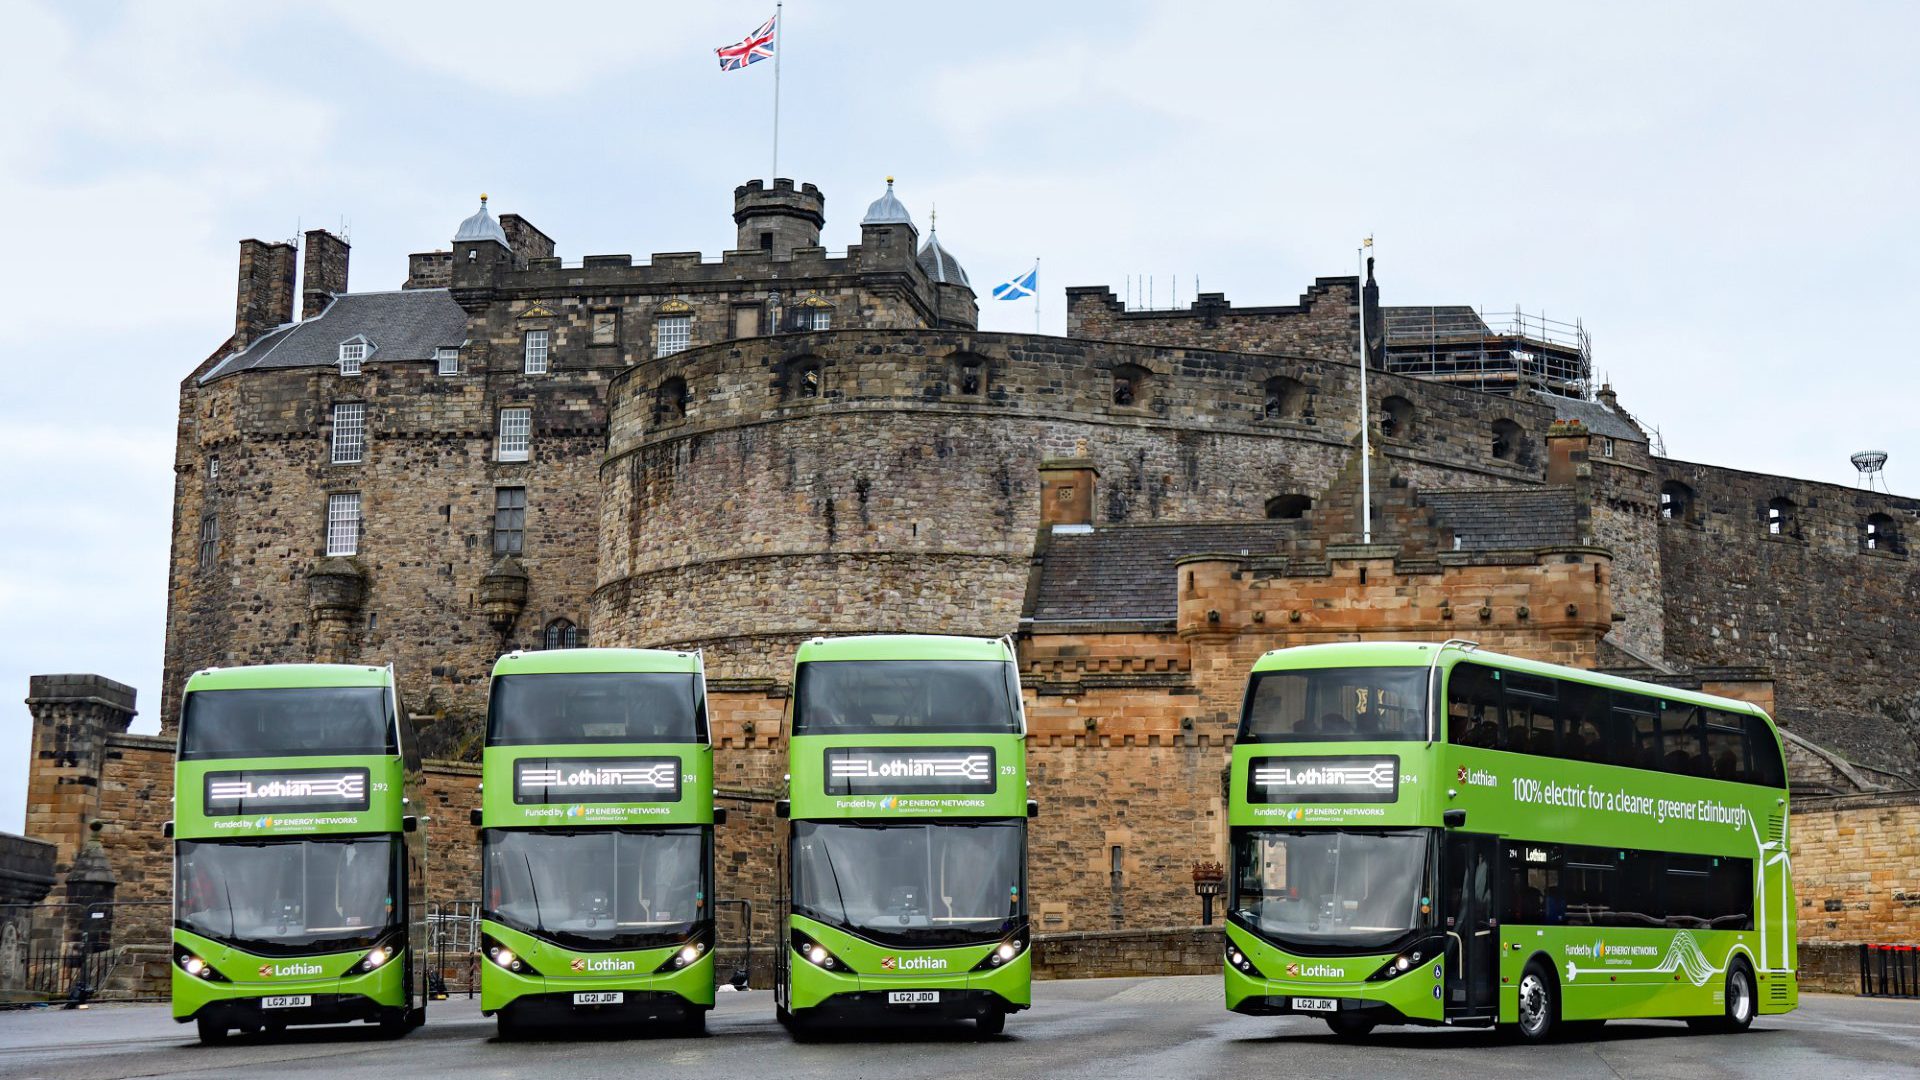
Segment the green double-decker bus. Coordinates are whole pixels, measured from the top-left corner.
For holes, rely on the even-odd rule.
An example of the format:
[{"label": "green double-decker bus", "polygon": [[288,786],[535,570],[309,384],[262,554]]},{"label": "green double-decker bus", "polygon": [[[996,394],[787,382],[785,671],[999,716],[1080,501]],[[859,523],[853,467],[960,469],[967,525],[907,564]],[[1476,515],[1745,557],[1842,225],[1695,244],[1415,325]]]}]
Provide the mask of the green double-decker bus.
[{"label": "green double-decker bus", "polygon": [[230,1031],[271,1032],[293,1025],[370,1021],[397,1035],[425,1021],[426,862],[417,815],[422,777],[413,731],[399,704],[392,668],[342,665],[269,665],[199,671],[185,685],[175,767],[175,894],[171,982],[173,1015],[178,1022],[196,1021],[202,1042],[220,1042]]},{"label": "green double-decker bus", "polygon": [[798,650],[788,716],[789,790],[778,809],[789,821],[781,902],[787,947],[777,953],[776,1016],[798,1036],[809,1035],[821,1021],[972,1019],[984,1035],[1003,1031],[1007,1015],[1030,1005],[1030,940],[1026,891],[1026,825],[1037,805],[1028,799],[1021,694],[1012,648],[1003,640],[904,635],[813,639]]},{"label": "green double-decker bus", "polygon": [[1787,1012],[1797,1004],[1795,909],[1788,857],[1786,776],[1779,737],[1765,712],[1747,703],[1484,652],[1467,642],[1321,645],[1269,652],[1253,666],[1230,772],[1231,887],[1225,963],[1225,1004],[1237,1013],[1321,1016],[1338,1035],[1359,1036],[1384,1023],[1505,1025],[1530,1042],[1624,1018],[1682,1018],[1698,1029],[1741,1031],[1759,1014]]},{"label": "green double-decker bus", "polygon": [[482,806],[475,820],[482,828],[482,1007],[506,1037],[529,1025],[591,1019],[613,1024],[666,1025],[692,1035],[701,1032],[715,1000],[713,872],[713,770],[702,659],[698,653],[623,649],[572,649],[508,654],[493,670],[483,768]]}]

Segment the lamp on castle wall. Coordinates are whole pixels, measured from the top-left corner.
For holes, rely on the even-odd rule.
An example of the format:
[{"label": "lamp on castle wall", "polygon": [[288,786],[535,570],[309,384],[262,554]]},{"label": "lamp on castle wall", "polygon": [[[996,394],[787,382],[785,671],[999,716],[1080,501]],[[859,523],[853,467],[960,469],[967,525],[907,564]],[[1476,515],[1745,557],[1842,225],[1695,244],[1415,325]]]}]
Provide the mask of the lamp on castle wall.
[{"label": "lamp on castle wall", "polygon": [[1225,872],[1222,864],[1217,862],[1198,862],[1192,865],[1192,876],[1194,893],[1202,899],[1202,925],[1211,926],[1213,919],[1213,902],[1215,897],[1223,894]]}]

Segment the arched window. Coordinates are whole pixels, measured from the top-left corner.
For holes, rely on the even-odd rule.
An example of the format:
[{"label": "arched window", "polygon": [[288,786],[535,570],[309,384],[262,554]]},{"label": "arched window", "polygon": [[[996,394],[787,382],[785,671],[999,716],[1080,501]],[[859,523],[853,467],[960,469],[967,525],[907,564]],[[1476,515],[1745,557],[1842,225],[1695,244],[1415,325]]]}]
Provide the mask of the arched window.
[{"label": "arched window", "polygon": [[953,383],[954,393],[961,396],[981,396],[986,392],[988,380],[988,366],[984,358],[977,355],[963,353],[953,356]]},{"label": "arched window", "polygon": [[1660,491],[1660,515],[1662,519],[1669,520],[1682,521],[1690,519],[1694,502],[1694,493],[1688,486],[1677,481],[1668,481],[1662,484]]},{"label": "arched window", "polygon": [[1146,404],[1147,381],[1151,373],[1145,368],[1131,364],[1119,364],[1112,369],[1112,403],[1117,406],[1130,407]]},{"label": "arched window", "polygon": [[782,397],[789,400],[814,399],[821,396],[823,381],[823,367],[820,358],[808,355],[789,360],[785,366],[785,376],[782,382]]},{"label": "arched window", "polygon": [[1414,406],[1408,399],[1396,395],[1387,397],[1382,401],[1379,419],[1379,429],[1383,437],[1404,439],[1412,434],[1414,419]]},{"label": "arched window", "polygon": [[544,629],[543,638],[543,647],[548,650],[577,648],[579,644],[580,635],[574,623],[564,618],[557,618],[548,623]]},{"label": "arched window", "polygon": [[1795,513],[1796,507],[1792,500],[1785,497],[1776,497],[1768,502],[1765,517],[1766,530],[1769,535],[1790,536],[1796,534]]},{"label": "arched window", "polygon": [[689,390],[685,379],[679,376],[672,376],[665,380],[659,388],[657,396],[656,418],[663,423],[684,419],[687,414],[690,401]]},{"label": "arched window", "polygon": [[1498,418],[1491,423],[1491,452],[1496,459],[1514,461],[1519,459],[1524,432],[1517,423],[1507,418]]},{"label": "arched window", "polygon": [[1312,506],[1312,499],[1304,494],[1291,493],[1277,496],[1267,501],[1265,508],[1267,518],[1279,520],[1300,519]]},{"label": "arched window", "polygon": [[1862,544],[1866,550],[1873,551],[1900,552],[1901,548],[1896,522],[1889,514],[1877,512],[1869,516],[1863,524]]},{"label": "arched window", "polygon": [[1265,381],[1263,415],[1266,419],[1276,419],[1297,417],[1303,414],[1307,395],[1305,386],[1297,380],[1286,376],[1272,376]]}]

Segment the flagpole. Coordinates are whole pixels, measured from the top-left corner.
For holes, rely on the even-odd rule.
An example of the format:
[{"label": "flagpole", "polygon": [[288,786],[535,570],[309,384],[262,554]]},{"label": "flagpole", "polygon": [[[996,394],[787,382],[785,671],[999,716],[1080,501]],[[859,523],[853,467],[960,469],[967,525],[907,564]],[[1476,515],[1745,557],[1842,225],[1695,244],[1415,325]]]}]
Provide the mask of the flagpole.
[{"label": "flagpole", "polygon": [[777,1],[774,25],[774,53],[775,57],[773,123],[772,170],[769,179],[769,183],[778,176],[778,138],[780,71],[781,56],[784,51],[784,27],[782,17],[782,3]]},{"label": "flagpole", "polygon": [[1368,387],[1368,351],[1365,330],[1364,247],[1357,249],[1356,297],[1359,303],[1360,376],[1359,417],[1361,431],[1362,477],[1362,545],[1371,545],[1370,416],[1370,405]]}]

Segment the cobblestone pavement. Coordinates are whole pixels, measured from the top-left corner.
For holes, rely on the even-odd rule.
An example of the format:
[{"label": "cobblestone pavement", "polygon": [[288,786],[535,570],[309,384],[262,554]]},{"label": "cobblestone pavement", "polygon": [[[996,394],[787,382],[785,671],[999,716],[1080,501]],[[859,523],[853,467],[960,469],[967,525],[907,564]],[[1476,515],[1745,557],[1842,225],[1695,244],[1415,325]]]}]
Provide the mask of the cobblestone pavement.
[{"label": "cobblestone pavement", "polygon": [[1384,1028],[1360,1044],[1337,1041],[1317,1022],[1294,1018],[1248,1018],[1222,1011],[1217,977],[1039,982],[1034,1010],[1011,1017],[1004,1036],[977,1041],[970,1029],[897,1029],[797,1044],[774,1022],[769,992],[725,993],[704,1039],[586,1036],[501,1043],[472,1000],[435,1003],[428,1026],[395,1043],[366,1028],[297,1031],[274,1041],[241,1037],[217,1049],[198,1046],[190,1026],[173,1025],[164,1005],[100,1006],[80,1013],[51,1010],[0,1013],[0,1077],[105,1078],[136,1076],[322,1076],[332,1080],[400,1075],[460,1077],[465,1080],[554,1076],[577,1080],[613,1077],[833,1078],[1002,1077],[1194,1078],[1201,1077],[1530,1077],[1762,1077],[1767,1079],[1920,1076],[1920,1003],[1809,995],[1795,1014],[1764,1018],[1743,1036],[1693,1035],[1678,1023],[1610,1023],[1599,1037],[1542,1047],[1514,1046],[1487,1032]]}]

